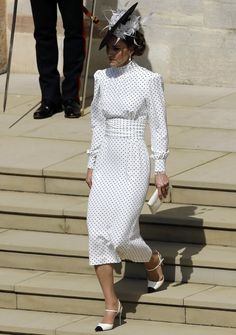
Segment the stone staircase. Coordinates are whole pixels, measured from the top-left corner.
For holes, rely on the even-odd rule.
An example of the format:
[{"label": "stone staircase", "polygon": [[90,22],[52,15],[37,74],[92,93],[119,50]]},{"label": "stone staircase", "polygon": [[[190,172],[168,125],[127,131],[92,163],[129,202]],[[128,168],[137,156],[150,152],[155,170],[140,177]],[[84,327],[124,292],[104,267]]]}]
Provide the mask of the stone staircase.
[{"label": "stone staircase", "polygon": [[[103,311],[104,304],[100,288],[95,277],[93,268],[88,265],[86,217],[87,199],[85,190],[84,174],[77,178],[68,172],[67,175],[50,174],[55,183],[67,184],[68,180],[76,182],[78,196],[73,196],[73,190],[67,194],[53,194],[47,190],[39,192],[37,183],[32,182],[31,193],[24,189],[28,185],[20,180],[16,192],[11,185],[0,191],[0,308],[0,331],[15,333],[49,334],[51,326],[56,322],[58,334],[90,334]],[[235,269],[236,233],[236,206],[231,208],[226,207],[224,202],[214,206],[192,204],[188,198],[188,204],[173,202],[173,193],[170,202],[164,204],[156,216],[150,215],[145,204],[140,220],[142,234],[152,247],[157,247],[165,257],[165,272],[166,282],[162,290],[154,294],[145,294],[146,290],[145,272],[142,265],[125,262],[115,268],[116,289],[125,307],[124,317],[128,320],[125,328],[117,328],[112,332],[122,334],[145,325],[151,334],[155,334],[157,329],[163,329],[163,334],[170,334],[177,327],[181,332],[198,331],[202,334],[236,334],[234,314],[236,307],[236,273]],[[39,178],[45,184],[46,176],[37,177],[28,171],[27,178]],[[14,171],[16,180],[24,177],[20,172]],[[172,191],[178,197],[179,187],[173,186]],[[2,172],[1,178],[10,178],[10,174]],[[186,193],[192,186],[182,185]],[[219,187],[215,184],[215,193],[219,192]],[[46,326],[43,321],[51,319]],[[41,324],[37,318],[42,318]],[[136,322],[127,319],[136,319]],[[197,191],[202,192],[202,188]]]},{"label": "stone staircase", "polygon": [[[35,123],[29,116],[15,128],[8,130],[8,126],[17,117],[16,113],[23,113],[23,104],[16,108],[13,97],[10,101],[13,105],[0,124],[0,152],[1,156],[0,169],[0,334],[33,334],[86,335],[94,333],[94,327],[99,321],[104,309],[103,297],[92,267],[88,266],[88,245],[86,217],[88,189],[85,180],[87,157],[85,153],[90,139],[88,114],[77,122],[63,119],[61,115]],[[159,249],[165,258],[165,283],[162,290],[153,294],[146,294],[146,276],[143,266],[126,261],[115,267],[116,289],[124,305],[124,324],[110,331],[115,334],[124,335],[132,333],[154,335],[158,332],[164,335],[200,335],[236,335],[235,312],[236,306],[236,196],[235,153],[216,145],[212,148],[190,148],[192,129],[174,126],[170,111],[170,127],[171,151],[168,169],[172,185],[171,195],[163,205],[157,215],[150,215],[145,203],[140,220],[141,232],[151,247]],[[154,189],[153,180],[150,180],[149,198]],[[229,147],[233,142],[225,136],[225,142]],[[183,148],[184,137],[190,139]],[[175,146],[171,140],[175,135]]]}]

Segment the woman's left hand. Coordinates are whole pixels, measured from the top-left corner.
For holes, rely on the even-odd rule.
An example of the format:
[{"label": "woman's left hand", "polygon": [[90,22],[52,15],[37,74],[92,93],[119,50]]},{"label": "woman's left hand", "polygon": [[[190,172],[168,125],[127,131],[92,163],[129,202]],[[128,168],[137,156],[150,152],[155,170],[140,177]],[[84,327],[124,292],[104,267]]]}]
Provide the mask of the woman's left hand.
[{"label": "woman's left hand", "polygon": [[160,199],[161,200],[167,196],[169,187],[169,180],[168,176],[165,173],[155,174],[155,184],[158,190],[158,195]]},{"label": "woman's left hand", "polygon": [[92,181],[93,169],[88,168],[87,171],[86,182],[90,189],[92,186]]}]

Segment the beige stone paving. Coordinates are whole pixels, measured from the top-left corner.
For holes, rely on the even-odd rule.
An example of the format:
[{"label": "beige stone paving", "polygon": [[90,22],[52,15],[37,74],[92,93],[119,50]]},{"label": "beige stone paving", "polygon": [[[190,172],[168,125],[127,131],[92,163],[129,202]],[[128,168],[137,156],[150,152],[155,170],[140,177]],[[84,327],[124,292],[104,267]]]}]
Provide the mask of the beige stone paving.
[{"label": "beige stone paving", "polygon": [[[84,298],[103,299],[103,298],[100,286],[95,276],[87,275],[67,274],[52,272],[27,280],[21,283],[15,285],[15,291],[19,293],[25,293],[38,294],[53,295],[77,297]],[[124,279],[120,280],[117,277],[115,287],[122,301],[137,301],[145,303],[153,303],[166,304],[183,306],[185,297],[191,296],[213,287],[212,285],[198,284],[187,283],[189,284],[176,285],[175,283],[166,283],[160,291],[151,295],[146,293],[146,281],[141,280],[137,282],[135,280],[135,291],[133,291],[134,284],[134,280],[130,279]]]},{"label": "beige stone paving", "polygon": [[236,287],[236,271],[234,270],[219,269],[215,269],[204,267],[199,267],[195,266],[193,271],[191,267],[190,261],[189,263],[190,267],[186,267],[181,265],[175,267],[166,265],[165,264],[164,271],[166,274],[166,278],[171,281],[182,282],[188,280],[189,283],[202,283],[212,285],[220,285],[231,286]]},{"label": "beige stone paving", "polygon": [[8,229],[0,229],[0,233],[1,233],[7,230]]},{"label": "beige stone paving", "polygon": [[185,304],[188,306],[203,307],[224,309],[231,310],[236,310],[236,287],[215,286],[217,287],[215,287],[210,288],[210,289],[185,299]]},{"label": "beige stone paving", "polygon": [[[158,322],[139,320],[126,320],[121,327],[117,327],[111,331],[111,334],[128,335],[132,334],[141,335],[145,334],[152,335],[160,334],[165,335],[206,335],[235,335],[236,331],[235,329],[216,327],[209,327],[190,325],[171,323]],[[94,334],[94,329],[97,323],[102,320],[98,317],[90,317],[60,328],[56,332],[57,335],[85,335]]]},{"label": "beige stone paving", "polygon": [[191,170],[181,174],[172,178],[172,184],[180,184],[184,186],[205,187],[210,188],[214,188],[217,184],[217,188],[229,190],[236,190],[236,153],[232,153],[224,156],[198,167],[196,167]]},{"label": "beige stone paving", "polygon": [[28,280],[15,286],[16,292],[21,293],[42,294],[47,295],[51,295],[55,296],[57,295],[61,296],[82,297],[88,297],[96,299],[102,299],[102,295],[100,287],[98,282],[95,276],[73,274],[65,273],[53,272],[49,272],[45,274],[34,280]]},{"label": "beige stone paving", "polygon": [[[16,114],[20,113],[25,110],[26,113],[28,107],[30,108],[38,102],[38,96],[34,95],[30,95],[14,94],[9,94],[8,96],[7,103],[7,107],[4,115],[8,115],[8,113],[12,113]],[[4,97],[3,93],[0,93],[0,109],[2,115],[3,102],[4,98]],[[1,75],[0,77],[1,79]]]},{"label": "beige stone paving", "polygon": [[[10,127],[26,113],[24,112],[23,112],[18,115],[16,115],[12,113],[0,114],[0,118],[1,124],[0,123],[1,136],[6,136],[17,137],[22,135],[26,132],[28,131],[37,130],[38,128],[51,122],[55,122],[54,118],[58,117],[57,116],[56,114],[53,118],[41,120],[33,120],[32,115],[31,113],[27,115],[20,121],[14,126]],[[22,109],[25,106],[23,105]]]},{"label": "beige stone paving", "polygon": [[[172,143],[171,148],[176,148],[176,146],[174,145],[176,138],[180,137],[178,136],[183,136],[184,134],[189,132],[190,130],[191,132],[192,127],[179,126],[175,126],[171,125],[169,126],[168,126],[169,144]],[[151,144],[150,137],[151,136],[146,136],[146,143],[150,146]],[[148,135],[148,131],[147,134]]]},{"label": "beige stone paving", "polygon": [[[166,282],[163,286],[161,290],[152,294],[146,293],[146,280],[141,280],[138,282],[131,279],[121,279],[116,285],[116,289],[119,293],[122,301],[130,300],[135,302],[138,300],[139,303],[157,303],[163,305],[169,305],[184,306],[184,301],[187,296],[197,294],[212,287],[212,285],[191,283],[183,284],[179,285],[175,283],[170,283]],[[135,292],[133,289],[135,284]]]},{"label": "beige stone paving", "polygon": [[33,277],[38,276],[44,273],[43,271],[20,270],[16,269],[6,268],[0,268],[0,289],[4,291],[14,291],[15,287],[16,284],[26,280]]},{"label": "beige stone paving", "polygon": [[34,177],[28,176],[22,176],[21,174],[20,178],[18,175],[6,174],[2,173],[4,174],[0,174],[0,180],[1,190],[19,191],[24,192],[45,192],[45,187],[43,178],[42,178],[38,176]]},{"label": "beige stone paving", "polygon": [[69,325],[76,321],[82,320],[85,316],[66,314],[53,313],[39,312],[30,311],[16,310],[0,309],[0,327],[1,331],[24,333],[26,334],[29,333],[49,335],[54,335],[57,328]]},{"label": "beige stone paving", "polygon": [[88,255],[88,244],[87,237],[83,236],[75,235],[58,234],[18,230],[9,230],[0,234],[0,242],[2,250],[15,250],[24,252],[28,252],[52,254],[60,255],[75,256],[79,255],[83,257]]},{"label": "beige stone paving", "polygon": [[178,264],[182,266],[197,266],[230,269],[236,270],[236,262],[235,253],[236,249],[233,247],[226,247],[210,245],[202,245],[192,244],[178,243],[156,242],[150,242],[151,248],[160,250],[161,254],[165,255],[165,259],[167,263],[173,263]]},{"label": "beige stone paving", "polygon": [[87,170],[87,167],[88,155],[85,153],[76,156],[63,161],[44,169],[43,173],[45,177],[46,176],[62,177],[79,178],[85,178]]},{"label": "beige stone paving", "polygon": [[78,206],[74,206],[68,207],[65,209],[64,213],[66,216],[75,217],[81,217],[86,218],[87,212],[87,202],[84,203]]},{"label": "beige stone paving", "polygon": [[[220,152],[198,150],[192,151],[194,150],[171,149],[170,152],[169,158],[167,162],[167,172],[169,176],[173,176],[180,173],[193,168],[199,165],[205,164],[207,162],[222,156],[225,154]],[[87,154],[82,154],[51,166],[48,168],[44,169],[44,175],[47,176],[68,177],[73,178],[85,178],[86,174],[87,166]],[[153,163],[152,166],[152,170],[151,175],[153,175]]]},{"label": "beige stone paving", "polygon": [[70,223],[72,224],[68,226],[66,222],[66,218],[62,216],[48,216],[47,212],[44,216],[36,214],[38,213],[33,213],[32,215],[24,213],[19,213],[19,211],[12,213],[10,208],[5,212],[0,214],[0,227],[9,229],[31,230],[36,231],[55,232],[59,233],[72,232],[78,233],[82,230],[83,226],[81,222],[83,220],[76,220],[76,224]]},{"label": "beige stone paving", "polygon": [[[44,310],[53,312],[68,313],[86,314],[93,315],[100,315],[100,319],[104,312],[104,302],[101,300],[90,300],[77,298],[73,298],[42,296],[37,296],[23,295],[19,294],[18,297],[19,302],[22,309],[29,309]],[[139,320],[148,320],[159,321],[174,322],[185,323],[185,315],[184,308],[180,306],[157,305],[143,304],[137,304],[139,305],[133,304],[126,304],[126,318],[134,319]]]},{"label": "beige stone paving", "polygon": [[84,196],[88,197],[89,193],[89,188],[84,179],[68,179],[49,177],[45,177],[45,193],[66,194],[71,195]]},{"label": "beige stone paving", "polygon": [[214,108],[192,107],[168,107],[168,121],[169,125],[182,126],[193,127],[206,128],[229,129],[236,129],[236,117],[235,108],[227,109],[223,109],[218,106]]},{"label": "beige stone paving", "polygon": [[[231,229],[235,229],[236,225],[236,208],[230,208],[207,206],[188,205],[167,203],[163,203],[156,215],[150,215],[150,211],[147,205],[145,204],[142,211],[142,214],[149,214],[148,219],[146,216],[146,221],[151,222],[159,222],[167,219],[169,224],[181,225],[185,221],[189,226],[202,227],[220,228]],[[77,206],[72,205],[71,207],[67,207],[64,212],[65,215],[76,217],[86,217],[87,209],[87,201]]]},{"label": "beige stone paving", "polygon": [[[32,193],[29,194],[20,192],[0,192],[0,209],[6,213],[0,213],[0,226],[4,228],[56,232],[65,232],[77,234],[87,235],[86,219],[87,209],[87,198],[81,197],[60,196]],[[184,230],[183,225],[190,227],[204,228],[204,233],[202,230],[202,239],[207,241],[211,240],[211,244],[228,245],[235,246],[235,233],[231,231],[236,229],[236,208],[231,208],[170,204],[163,204],[156,215],[150,215],[150,209],[145,205],[141,214],[149,214],[140,219],[145,225],[150,222],[152,229],[148,226],[144,232],[146,237],[151,236],[149,230],[155,233],[159,232],[161,228],[161,222],[166,233],[168,237],[176,235],[174,241],[178,241],[178,237],[182,236]],[[185,234],[186,238],[192,240],[191,235],[193,231],[188,229]],[[176,229],[173,227],[169,228],[164,224],[176,225]],[[40,215],[39,216],[23,215],[24,213]],[[48,215],[53,215],[58,217],[48,217]],[[5,232],[3,228],[0,232]],[[206,228],[214,228],[209,230]],[[199,230],[198,235],[201,234]],[[219,228],[219,230],[214,229]]]},{"label": "beige stone paving", "polygon": [[217,101],[225,97],[226,101],[229,95],[233,94],[236,90],[235,88],[212,87],[187,85],[165,85],[165,94],[168,105],[175,106],[202,106],[210,103],[213,101]]},{"label": "beige stone paving", "polygon": [[231,94],[223,96],[215,101],[213,99],[213,101],[206,104],[205,107],[210,108],[222,108],[223,110],[226,109],[235,109],[236,101],[236,93],[235,91],[231,93]]},{"label": "beige stone paving", "polygon": [[0,263],[2,267],[9,267],[23,269],[30,269],[42,271],[55,271],[73,273],[79,273],[94,274],[94,270],[93,267],[89,266],[87,258],[71,257],[60,255],[52,255],[35,253],[28,253],[14,252],[0,251]]},{"label": "beige stone paving", "polygon": [[[5,129],[14,119],[7,113],[0,127],[4,134],[9,136],[2,139],[1,153],[4,157],[4,164],[1,169],[2,172],[19,173],[32,173],[40,176],[43,170],[45,175],[50,176],[66,177],[67,173],[72,178],[81,178],[85,176],[87,161],[86,154],[76,157],[75,145],[78,149],[77,153],[85,152],[89,145],[90,137],[89,114],[78,120],[66,120],[61,113],[47,120],[33,120],[32,115],[28,115],[25,119],[10,130]],[[172,117],[169,128],[170,136],[170,144],[172,148],[168,162],[168,174],[172,176],[206,163],[222,155],[226,152],[235,151],[236,141],[234,134],[231,129],[204,129],[209,123],[209,127],[217,126],[222,118],[224,122],[218,128],[231,127],[234,123],[235,113],[232,112],[232,108],[227,110],[223,117],[220,108],[210,106],[203,109],[194,107],[216,101],[233,99],[235,89],[213,88],[171,85],[166,91]],[[16,108],[17,101],[21,101],[18,109],[24,108],[24,104],[35,102],[37,98],[31,91],[32,95],[9,95],[9,109]],[[66,186],[63,182],[60,186],[56,180],[47,179],[46,184],[46,191],[62,193]],[[203,123],[203,114],[207,114],[207,120]],[[77,185],[71,194],[77,194]],[[14,136],[18,137],[16,141],[9,139]],[[213,117],[213,111],[217,111],[217,117]],[[82,193],[87,196],[87,189]],[[33,138],[38,136],[42,141]],[[181,111],[182,118],[177,115]],[[62,139],[60,143],[54,140]],[[146,143],[150,144],[150,137]],[[19,138],[20,135],[28,138]],[[43,191],[40,185],[38,190]],[[192,117],[186,117],[191,113]],[[180,108],[175,106],[186,106]],[[198,113],[193,112],[198,109]],[[79,146],[75,143],[79,141]]]},{"label": "beige stone paving", "polygon": [[[236,92],[236,88],[218,87],[214,87],[191,85],[187,85],[165,84],[165,90],[166,100],[172,105],[190,105],[192,106],[207,103],[221,98],[226,97]],[[34,95],[38,95],[40,94],[37,74],[22,74],[12,73],[10,79],[9,94]],[[6,75],[0,75],[0,92],[4,93]]]},{"label": "beige stone paving", "polygon": [[34,139],[14,137],[0,137],[0,147],[2,159],[0,169],[1,173],[19,173],[29,175],[29,174],[38,175],[42,175],[42,169],[56,163],[75,155],[86,151],[87,146],[82,143],[79,146],[77,142],[72,142],[53,140],[49,141],[44,139]]},{"label": "beige stone paving", "polygon": [[[29,252],[56,255],[77,256],[84,257],[88,257],[88,240],[87,236],[58,234],[54,233],[10,230],[0,233],[0,242],[2,250],[22,252]],[[210,245],[203,246],[199,245],[179,243],[163,242],[156,242],[152,241],[148,243],[154,249],[158,248],[162,254],[164,254],[167,263],[180,265],[183,266],[194,266],[235,269],[236,268],[235,257],[235,248]]]},{"label": "beige stone paving", "polygon": [[[38,75],[36,74],[32,74],[14,73],[12,72],[10,76],[9,87],[9,95],[17,94],[18,95],[28,95],[33,96],[35,95],[40,96],[40,92],[38,79]],[[0,91],[2,94],[4,93],[6,77],[6,74],[4,74],[0,76]]]},{"label": "beige stone paving", "polygon": [[[88,317],[80,315],[41,312],[0,309],[0,317],[1,321],[0,325],[1,329],[9,332],[12,331],[19,330],[23,333],[30,333],[30,332],[48,335],[54,334],[61,335],[83,335],[94,334],[94,328],[101,318],[99,317]],[[154,335],[158,332],[165,335],[170,335],[174,334],[181,335],[187,335],[191,334],[196,335],[236,335],[236,330],[231,328],[209,327],[160,322],[137,320],[128,320],[123,322],[122,326],[114,328],[111,332],[112,334],[129,335],[132,333],[139,335],[143,335],[143,329],[145,329],[145,333],[149,335]]]},{"label": "beige stone paving", "polygon": [[235,130],[218,129],[196,128],[192,128],[182,132],[174,136],[170,136],[170,147],[177,148],[197,150],[208,150],[228,152],[236,152],[236,141]]},{"label": "beige stone paving", "polygon": [[[27,119],[27,115],[28,113],[30,118],[33,122],[33,120],[32,116],[33,116],[33,112],[38,108],[39,104],[40,101],[38,96],[31,96],[31,99],[26,103],[14,106],[11,108],[8,107],[5,114],[8,115],[14,115],[14,121],[18,120],[20,117],[26,114],[25,118],[26,117]],[[34,123],[36,124],[36,120],[34,120],[35,121]],[[25,95],[24,97],[26,97]]]},{"label": "beige stone paving", "polygon": [[0,293],[0,308],[8,308],[15,309],[16,307],[17,302],[16,299],[16,295],[15,293],[1,292]]},{"label": "beige stone paving", "polygon": [[186,322],[188,323],[197,325],[197,324],[209,326],[216,325],[214,326],[225,327],[232,327],[235,331],[236,326],[235,317],[235,311],[211,309],[193,308],[187,308],[186,311]]},{"label": "beige stone paving", "polygon": [[17,117],[13,114],[3,114],[1,111],[0,114],[0,128],[1,136],[5,136],[9,134],[9,128],[12,123],[15,122],[15,121]]},{"label": "beige stone paving", "polygon": [[197,150],[175,149],[170,149],[170,152],[169,157],[167,161],[167,171],[168,175],[172,178],[175,175],[177,175],[182,172],[193,169],[194,167],[206,164],[209,161],[214,160],[224,155],[225,154],[221,152],[211,151]]},{"label": "beige stone paving", "polygon": [[89,142],[91,137],[90,125],[88,119],[83,117],[76,119],[65,119],[63,112],[53,116],[54,122],[44,125],[35,130],[29,131],[24,132],[24,136],[33,138],[35,137],[39,138],[58,139],[64,140]]},{"label": "beige stone paving", "polygon": [[[235,190],[231,190],[217,189],[217,184],[210,189],[204,188],[204,183],[202,189],[199,185],[195,188],[190,186],[190,187],[181,186],[176,187],[172,187],[171,198],[173,203],[179,203],[191,205],[194,204],[199,205],[227,207],[231,207],[236,208],[236,194]],[[173,181],[172,185],[174,185]],[[175,184],[178,185],[177,182]]]},{"label": "beige stone paving", "polygon": [[[145,220],[151,221],[155,221],[159,222],[165,220],[168,218],[168,222],[172,224],[180,225],[185,221],[189,226],[202,227],[200,226],[207,227],[216,228],[235,229],[236,225],[236,208],[230,208],[207,206],[188,205],[176,204],[167,204],[163,203],[156,215],[151,215]],[[141,214],[150,214],[150,209],[145,205]],[[86,205],[84,203],[81,207]]]},{"label": "beige stone paving", "polygon": [[23,192],[16,192],[0,191],[0,210],[5,212],[9,211],[18,213],[33,214],[43,215],[41,214],[62,216],[65,208],[70,207],[73,205],[76,206],[82,203],[87,203],[87,198],[68,196],[64,196],[48,194],[43,194]]}]

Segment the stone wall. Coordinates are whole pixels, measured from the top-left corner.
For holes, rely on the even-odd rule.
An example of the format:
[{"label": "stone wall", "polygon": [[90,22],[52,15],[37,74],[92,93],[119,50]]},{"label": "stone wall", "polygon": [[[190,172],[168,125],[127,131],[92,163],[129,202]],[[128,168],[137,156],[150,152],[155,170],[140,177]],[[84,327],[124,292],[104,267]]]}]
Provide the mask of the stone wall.
[{"label": "stone wall", "polygon": [[[162,74],[166,82],[216,86],[236,87],[236,0],[139,0],[138,10],[143,17],[153,12],[145,31],[148,46],[146,54],[138,61],[153,70]],[[18,20],[12,69],[18,72],[37,72],[35,57],[32,20],[29,0],[21,0],[19,4]],[[91,75],[96,69],[107,66],[105,52],[96,52],[99,42],[98,33],[95,27],[94,49],[92,54]],[[97,14],[102,18],[104,9],[128,6],[136,1],[120,0],[97,0]],[[59,21],[58,34],[60,53],[62,53],[63,37],[63,31]],[[9,17],[13,6],[13,0],[7,0]],[[92,0],[85,1],[90,9]],[[62,66],[60,57],[60,68]]]},{"label": "stone wall", "polygon": [[146,15],[152,11],[155,13],[146,31],[146,35],[149,47],[148,59],[151,63],[153,69],[162,73],[168,82],[177,83],[219,86],[236,86],[236,0],[145,0],[139,2],[140,11],[142,15]]},{"label": "stone wall", "polygon": [[6,5],[5,0],[1,0],[0,3],[0,73],[3,73],[6,69],[6,64],[7,58],[6,53],[7,55],[6,44]]}]

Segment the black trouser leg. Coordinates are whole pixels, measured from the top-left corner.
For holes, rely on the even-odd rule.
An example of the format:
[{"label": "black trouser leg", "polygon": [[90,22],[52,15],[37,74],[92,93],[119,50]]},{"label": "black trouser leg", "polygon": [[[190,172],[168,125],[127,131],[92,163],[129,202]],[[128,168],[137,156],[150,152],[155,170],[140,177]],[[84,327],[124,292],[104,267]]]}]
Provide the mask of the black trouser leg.
[{"label": "black trouser leg", "polygon": [[85,42],[83,24],[83,9],[82,11],[83,1],[81,0],[58,0],[58,3],[62,18],[65,32],[64,45],[64,65],[63,70],[64,76],[64,80],[62,84],[62,97],[63,101],[70,99],[79,100],[79,91],[80,77],[83,67],[83,63],[85,56]]},{"label": "black trouser leg", "polygon": [[[35,28],[34,32],[34,36],[36,41],[36,53],[37,63],[39,74],[39,79],[42,95],[42,100],[47,100],[55,103],[59,103],[61,99],[60,88],[60,77],[59,73],[57,69],[58,61],[58,50],[56,30],[57,14],[57,0],[30,0],[31,4]],[[70,2],[70,0],[66,0],[64,1]]]}]

